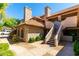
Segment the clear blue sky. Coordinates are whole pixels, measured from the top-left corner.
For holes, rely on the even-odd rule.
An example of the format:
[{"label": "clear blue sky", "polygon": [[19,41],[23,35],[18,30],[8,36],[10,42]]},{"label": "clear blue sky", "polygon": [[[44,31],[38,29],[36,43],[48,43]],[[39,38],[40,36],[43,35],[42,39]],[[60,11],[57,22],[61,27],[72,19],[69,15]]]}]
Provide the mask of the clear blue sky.
[{"label": "clear blue sky", "polygon": [[59,11],[72,6],[76,4],[66,3],[12,3],[11,5],[10,3],[6,10],[6,12],[7,16],[16,18],[21,19],[23,19],[24,15],[24,7],[27,6],[31,8],[32,10],[32,15],[35,16],[39,16],[44,14],[44,7],[47,6],[51,7],[52,11],[52,14]]}]

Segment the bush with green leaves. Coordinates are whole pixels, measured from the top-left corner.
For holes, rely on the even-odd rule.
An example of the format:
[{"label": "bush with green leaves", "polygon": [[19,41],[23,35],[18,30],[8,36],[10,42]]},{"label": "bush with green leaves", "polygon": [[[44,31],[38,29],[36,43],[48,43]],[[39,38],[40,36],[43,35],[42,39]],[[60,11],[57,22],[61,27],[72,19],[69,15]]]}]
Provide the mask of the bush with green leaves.
[{"label": "bush with green leaves", "polygon": [[32,37],[30,38],[29,39],[29,43],[31,43],[35,41],[35,39],[36,38]]},{"label": "bush with green leaves", "polygon": [[9,49],[9,44],[7,43],[0,43],[0,56],[14,56],[16,54],[10,50]]},{"label": "bush with green leaves", "polygon": [[35,40],[37,41],[42,40],[44,39],[42,35],[38,35],[40,36],[36,36]]},{"label": "bush with green leaves", "polygon": [[36,36],[35,40],[37,41],[41,40],[41,37],[40,36]]},{"label": "bush with green leaves", "polygon": [[44,36],[43,35],[39,35],[42,41],[43,39],[44,41]]},{"label": "bush with green leaves", "polygon": [[29,38],[29,43],[31,43],[37,41],[43,40],[45,38],[41,35],[38,36]]},{"label": "bush with green leaves", "polygon": [[16,35],[13,35],[12,40],[14,43],[19,42],[20,42],[20,41]]},{"label": "bush with green leaves", "polygon": [[14,42],[18,42],[19,40],[15,37],[13,37],[12,40]]},{"label": "bush with green leaves", "polygon": [[79,56],[79,40],[75,40],[74,45],[73,43],[74,54],[77,56]]}]

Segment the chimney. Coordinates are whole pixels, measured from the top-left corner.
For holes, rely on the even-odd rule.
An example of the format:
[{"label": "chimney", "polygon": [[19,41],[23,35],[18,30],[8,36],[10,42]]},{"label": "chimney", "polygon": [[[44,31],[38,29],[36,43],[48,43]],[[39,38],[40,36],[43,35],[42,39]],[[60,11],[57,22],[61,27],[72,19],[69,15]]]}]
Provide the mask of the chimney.
[{"label": "chimney", "polygon": [[32,12],[31,8],[28,7],[24,7],[24,21],[27,21],[32,18]]},{"label": "chimney", "polygon": [[45,16],[47,17],[51,15],[51,8],[47,6],[45,8]]}]

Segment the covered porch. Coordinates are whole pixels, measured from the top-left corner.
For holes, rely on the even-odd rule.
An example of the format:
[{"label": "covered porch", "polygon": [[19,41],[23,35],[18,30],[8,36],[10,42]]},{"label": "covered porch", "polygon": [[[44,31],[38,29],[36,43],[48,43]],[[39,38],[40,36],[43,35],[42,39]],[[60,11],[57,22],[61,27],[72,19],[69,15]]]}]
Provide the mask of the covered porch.
[{"label": "covered porch", "polygon": [[21,25],[23,26],[17,27],[16,31],[17,29],[17,35],[18,39],[24,42],[28,42],[27,38],[28,40],[28,28],[27,30],[25,25]]}]

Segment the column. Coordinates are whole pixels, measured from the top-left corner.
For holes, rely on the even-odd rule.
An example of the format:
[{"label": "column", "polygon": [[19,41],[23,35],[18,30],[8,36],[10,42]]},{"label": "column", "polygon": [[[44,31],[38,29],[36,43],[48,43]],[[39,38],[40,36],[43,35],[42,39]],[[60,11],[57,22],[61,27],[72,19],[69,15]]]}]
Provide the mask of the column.
[{"label": "column", "polygon": [[77,27],[79,27],[79,10],[78,8],[77,17]]},{"label": "column", "polygon": [[61,15],[59,15],[58,18],[59,21],[61,21]]},{"label": "column", "polygon": [[19,28],[16,29],[17,33],[17,38],[18,36],[18,32],[19,34],[18,29]]},{"label": "column", "polygon": [[28,42],[28,30],[25,26],[24,28],[24,41],[27,42]]},{"label": "column", "polygon": [[[79,10],[78,8],[77,15],[77,27],[79,28]],[[78,28],[77,31],[77,36],[79,36],[79,30]]]},{"label": "column", "polygon": [[19,28],[19,37],[21,40],[21,28]]}]

